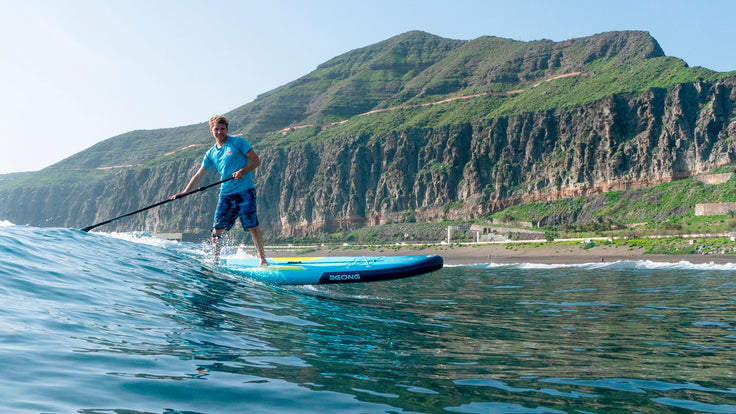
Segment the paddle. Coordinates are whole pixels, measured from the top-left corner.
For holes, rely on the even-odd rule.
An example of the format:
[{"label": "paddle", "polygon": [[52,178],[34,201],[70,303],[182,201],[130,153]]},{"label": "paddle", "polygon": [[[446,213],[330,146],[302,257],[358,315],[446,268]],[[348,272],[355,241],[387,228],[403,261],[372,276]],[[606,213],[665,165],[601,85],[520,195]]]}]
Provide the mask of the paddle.
[{"label": "paddle", "polygon": [[95,224],[80,229],[81,231],[88,232],[92,229],[109,223],[119,219],[133,215],[158,206],[174,201],[195,193],[200,192],[209,188],[223,183],[234,179],[234,176],[220,181],[213,183],[185,193],[181,195],[175,199],[168,199],[154,204],[129,213]]}]

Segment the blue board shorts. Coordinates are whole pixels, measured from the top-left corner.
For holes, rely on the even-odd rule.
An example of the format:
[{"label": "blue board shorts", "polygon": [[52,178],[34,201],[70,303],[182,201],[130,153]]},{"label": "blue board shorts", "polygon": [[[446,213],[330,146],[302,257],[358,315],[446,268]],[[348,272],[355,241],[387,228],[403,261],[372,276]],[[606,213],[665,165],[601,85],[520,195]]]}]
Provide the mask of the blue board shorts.
[{"label": "blue board shorts", "polygon": [[242,226],[245,230],[258,226],[256,195],[254,187],[241,192],[220,196],[214,217],[214,221],[213,228],[229,230],[233,227],[237,218],[240,218]]}]

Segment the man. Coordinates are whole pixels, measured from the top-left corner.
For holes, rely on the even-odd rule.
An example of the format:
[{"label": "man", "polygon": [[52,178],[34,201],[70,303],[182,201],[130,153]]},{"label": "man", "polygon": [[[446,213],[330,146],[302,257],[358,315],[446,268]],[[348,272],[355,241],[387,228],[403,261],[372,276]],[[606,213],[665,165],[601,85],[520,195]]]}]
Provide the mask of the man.
[{"label": "man", "polygon": [[223,232],[232,228],[237,218],[240,218],[243,228],[249,230],[257,251],[261,266],[267,265],[264,250],[263,237],[258,225],[256,205],[256,195],[251,172],[261,164],[260,159],[247,141],[241,137],[228,136],[228,122],[225,117],[218,115],[212,117],[209,121],[210,130],[216,142],[204,155],[202,165],[189,182],[183,191],[172,196],[171,199],[175,199],[192,190],[213,166],[215,167],[223,179],[231,176],[236,179],[221,184],[218,204],[215,212],[212,237],[214,263],[219,263],[219,242]]}]

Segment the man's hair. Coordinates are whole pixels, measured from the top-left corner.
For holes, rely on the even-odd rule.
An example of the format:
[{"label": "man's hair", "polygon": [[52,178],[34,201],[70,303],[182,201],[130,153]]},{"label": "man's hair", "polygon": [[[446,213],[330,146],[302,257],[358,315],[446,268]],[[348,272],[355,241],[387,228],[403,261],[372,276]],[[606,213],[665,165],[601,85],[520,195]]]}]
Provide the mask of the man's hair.
[{"label": "man's hair", "polygon": [[209,126],[211,130],[216,124],[224,124],[228,128],[229,124],[227,120],[224,116],[220,115],[216,115],[211,117],[209,121]]}]

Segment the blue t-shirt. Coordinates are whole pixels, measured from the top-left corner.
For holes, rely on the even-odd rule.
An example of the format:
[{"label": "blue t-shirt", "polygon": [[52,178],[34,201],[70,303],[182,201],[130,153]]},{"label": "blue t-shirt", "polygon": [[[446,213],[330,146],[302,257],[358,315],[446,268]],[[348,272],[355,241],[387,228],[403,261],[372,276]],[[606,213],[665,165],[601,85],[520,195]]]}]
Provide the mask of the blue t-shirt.
[{"label": "blue t-shirt", "polygon": [[[202,167],[208,170],[215,166],[223,179],[230,178],[234,172],[241,169],[247,165],[250,160],[246,157],[246,153],[253,148],[244,138],[240,137],[228,136],[226,143],[218,149],[216,144],[206,152],[203,160]],[[241,192],[254,187],[252,174],[250,172],[238,180],[231,180],[222,184],[220,188],[220,196]]]}]

